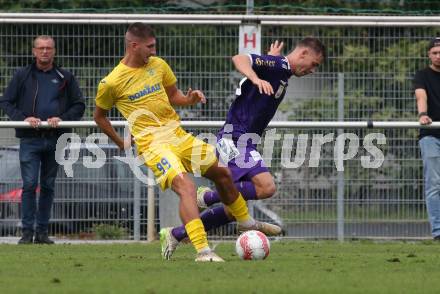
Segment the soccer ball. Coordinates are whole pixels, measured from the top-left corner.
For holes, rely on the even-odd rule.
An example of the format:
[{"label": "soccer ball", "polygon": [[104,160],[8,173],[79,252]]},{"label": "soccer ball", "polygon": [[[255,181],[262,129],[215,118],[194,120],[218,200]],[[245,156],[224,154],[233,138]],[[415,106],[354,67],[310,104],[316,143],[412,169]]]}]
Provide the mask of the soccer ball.
[{"label": "soccer ball", "polygon": [[254,230],[250,230],[252,231],[247,231],[241,234],[238,238],[236,242],[236,252],[241,259],[246,260],[258,260],[265,259],[269,255],[270,247],[270,243],[268,239],[264,233]]}]

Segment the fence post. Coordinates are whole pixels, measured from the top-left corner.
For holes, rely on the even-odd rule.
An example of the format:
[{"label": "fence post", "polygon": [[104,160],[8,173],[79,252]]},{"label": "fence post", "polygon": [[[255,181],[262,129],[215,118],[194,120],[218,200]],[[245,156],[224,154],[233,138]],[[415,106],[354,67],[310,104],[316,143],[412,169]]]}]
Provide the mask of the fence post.
[{"label": "fence post", "polygon": [[135,177],[133,177],[134,188],[134,192],[133,199],[134,197],[133,210],[133,232],[134,236],[133,237],[135,241],[140,241],[140,200],[141,186],[141,182]]},{"label": "fence post", "polygon": [[[344,171],[337,171],[337,237],[338,241],[343,242],[344,240],[344,192],[345,184]],[[338,73],[338,121],[344,121],[344,73]],[[344,144],[337,144],[338,154],[343,154],[340,151],[344,149]],[[343,133],[343,129],[337,129],[338,136]],[[342,160],[340,157],[336,160]]]},{"label": "fence post", "polygon": [[246,3],[246,13],[247,15],[251,15],[254,14],[254,0],[247,0]]},{"label": "fence post", "polygon": [[[147,190],[147,241],[150,242],[155,240],[156,238],[155,225],[155,196],[154,185],[150,184],[149,183]],[[153,179],[154,177],[153,173],[151,169],[148,169],[148,175],[149,179]]]}]

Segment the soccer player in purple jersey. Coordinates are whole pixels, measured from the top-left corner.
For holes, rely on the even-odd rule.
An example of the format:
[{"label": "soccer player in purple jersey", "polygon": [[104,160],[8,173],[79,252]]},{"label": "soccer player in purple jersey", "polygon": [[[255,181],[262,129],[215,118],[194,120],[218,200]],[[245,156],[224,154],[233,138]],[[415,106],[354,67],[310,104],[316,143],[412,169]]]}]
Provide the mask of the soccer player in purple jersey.
[{"label": "soccer player in purple jersey", "polygon": [[[273,117],[286,92],[289,78],[293,75],[299,77],[313,73],[324,60],[326,55],[326,49],[319,39],[308,37],[299,42],[293,50],[286,56],[279,55],[284,44],[277,42],[272,45],[268,55],[237,55],[232,58],[235,68],[245,76],[236,91],[236,98],[230,108],[224,125],[217,135],[217,151],[221,160],[228,165],[237,188],[246,200],[253,200],[264,199],[274,196],[276,188],[273,178],[256,148],[258,140]],[[206,210],[200,215],[206,231],[234,221],[233,217],[229,213],[222,205]],[[160,234],[162,245],[167,247],[171,256],[179,242],[187,237],[184,225],[179,227],[162,229]],[[221,201],[218,192],[205,187],[200,187],[197,192],[197,200],[199,208],[206,208]],[[277,235],[281,233],[281,227],[273,225],[272,229],[268,235]]]}]

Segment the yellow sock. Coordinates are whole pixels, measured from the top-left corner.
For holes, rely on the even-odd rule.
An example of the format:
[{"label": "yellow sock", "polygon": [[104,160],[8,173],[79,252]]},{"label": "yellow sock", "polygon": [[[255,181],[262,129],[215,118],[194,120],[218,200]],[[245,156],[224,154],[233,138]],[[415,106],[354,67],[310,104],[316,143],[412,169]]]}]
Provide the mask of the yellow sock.
[{"label": "yellow sock", "polygon": [[238,196],[238,197],[232,204],[228,205],[227,206],[228,209],[238,222],[242,222],[250,220],[251,218],[248,212],[248,209],[247,204],[240,192]]},{"label": "yellow sock", "polygon": [[207,239],[207,235],[202,222],[200,218],[197,218],[192,220],[185,225],[185,228],[188,236],[191,242],[197,251],[198,252],[203,249],[209,246],[208,243]]}]

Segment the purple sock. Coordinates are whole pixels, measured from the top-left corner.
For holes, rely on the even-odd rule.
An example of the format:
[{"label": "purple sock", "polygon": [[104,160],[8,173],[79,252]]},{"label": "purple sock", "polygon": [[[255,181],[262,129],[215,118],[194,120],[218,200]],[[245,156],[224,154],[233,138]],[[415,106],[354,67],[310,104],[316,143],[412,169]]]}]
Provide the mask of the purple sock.
[{"label": "purple sock", "polygon": [[[228,223],[233,220],[229,219],[224,210],[224,206],[219,206],[211,209],[207,209],[202,212],[201,216],[200,216],[206,231],[219,227]],[[184,225],[182,225],[172,229],[172,234],[179,242],[185,238],[188,237]]]},{"label": "purple sock", "polygon": [[[257,199],[255,187],[251,181],[244,181],[240,182],[236,182],[235,185],[236,187],[242,195],[245,200],[255,200]],[[211,206],[213,204],[221,202],[220,198],[217,191],[214,191],[210,192],[206,192],[204,195],[204,199],[207,206]]]},{"label": "purple sock", "polygon": [[186,232],[185,227],[184,225],[180,225],[182,226],[174,227],[171,232],[171,233],[179,242],[188,236]]}]

